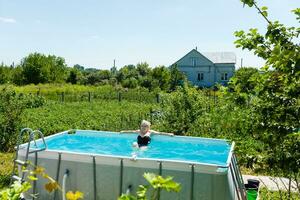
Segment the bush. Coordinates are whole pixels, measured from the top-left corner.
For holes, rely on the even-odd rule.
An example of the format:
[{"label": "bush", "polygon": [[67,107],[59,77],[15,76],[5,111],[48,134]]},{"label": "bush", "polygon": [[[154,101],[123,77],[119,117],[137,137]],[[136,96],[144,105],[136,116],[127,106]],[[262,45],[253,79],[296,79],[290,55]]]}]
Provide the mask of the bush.
[{"label": "bush", "polygon": [[7,151],[12,150],[16,142],[17,134],[20,125],[21,119],[21,114],[22,114],[24,110],[26,105],[24,97],[21,95],[16,94],[16,92],[10,87],[6,87],[4,88],[3,88],[0,94],[0,151]]}]

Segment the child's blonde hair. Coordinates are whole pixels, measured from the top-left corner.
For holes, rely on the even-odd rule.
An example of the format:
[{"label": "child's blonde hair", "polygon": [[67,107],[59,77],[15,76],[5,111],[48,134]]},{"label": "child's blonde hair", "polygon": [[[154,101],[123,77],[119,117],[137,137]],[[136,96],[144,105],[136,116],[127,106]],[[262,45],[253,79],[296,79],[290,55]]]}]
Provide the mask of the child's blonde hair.
[{"label": "child's blonde hair", "polygon": [[145,125],[144,126],[150,127],[151,125],[151,123],[149,121],[143,120],[142,119],[141,126]]}]

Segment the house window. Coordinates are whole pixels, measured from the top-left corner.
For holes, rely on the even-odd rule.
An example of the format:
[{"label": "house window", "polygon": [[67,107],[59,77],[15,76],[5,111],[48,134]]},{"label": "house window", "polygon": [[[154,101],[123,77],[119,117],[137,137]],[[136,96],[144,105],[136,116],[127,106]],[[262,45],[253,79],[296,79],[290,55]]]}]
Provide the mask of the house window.
[{"label": "house window", "polygon": [[222,73],[221,76],[221,80],[223,81],[227,81],[228,79],[228,73]]},{"label": "house window", "polygon": [[191,62],[192,66],[196,66],[197,64],[197,58],[196,57],[192,57],[191,60]]},{"label": "house window", "polygon": [[203,81],[204,79],[204,73],[198,73],[198,79],[197,77],[198,81]]}]

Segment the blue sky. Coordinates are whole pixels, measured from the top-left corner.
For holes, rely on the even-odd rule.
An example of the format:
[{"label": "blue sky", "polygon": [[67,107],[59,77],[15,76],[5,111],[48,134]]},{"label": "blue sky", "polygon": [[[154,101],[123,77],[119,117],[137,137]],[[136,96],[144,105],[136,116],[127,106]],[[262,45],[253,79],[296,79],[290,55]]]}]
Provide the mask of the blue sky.
[{"label": "blue sky", "polygon": [[[113,64],[114,58],[118,68],[128,64],[136,64],[140,62],[148,62],[152,67],[160,65],[168,66],[176,61],[196,46],[200,52],[232,51],[236,53],[238,68],[242,57],[244,66],[254,66],[259,67],[263,65],[263,61],[259,59],[251,53],[237,49],[233,43],[235,39],[233,34],[235,30],[247,30],[256,26],[262,33],[266,26],[265,21],[258,15],[256,10],[245,7],[237,0],[113,0],[0,0],[0,61],[6,64],[17,63],[31,52],[37,52],[64,57],[69,66],[76,64],[103,69],[109,69]],[[269,6],[269,12],[271,20],[278,20],[290,26],[298,26],[294,16],[290,11],[300,6],[299,0],[259,0],[259,6]]]}]

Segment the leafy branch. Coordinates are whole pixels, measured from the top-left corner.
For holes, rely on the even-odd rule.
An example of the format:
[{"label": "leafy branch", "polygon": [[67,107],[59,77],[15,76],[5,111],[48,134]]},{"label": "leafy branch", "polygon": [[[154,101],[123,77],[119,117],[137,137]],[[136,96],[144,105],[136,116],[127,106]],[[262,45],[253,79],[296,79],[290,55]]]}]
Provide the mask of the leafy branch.
[{"label": "leafy branch", "polygon": [[124,194],[117,200],[147,200],[146,194],[152,189],[152,193],[150,193],[150,196],[151,200],[156,200],[158,199],[158,195],[160,190],[165,190],[169,192],[173,191],[174,192],[179,192],[181,188],[179,183],[174,182],[172,177],[169,176],[165,178],[161,177],[163,176],[156,175],[152,173],[144,173],[144,178],[148,181],[150,185],[140,185],[137,192],[136,191],[136,196],[135,196],[128,194]]},{"label": "leafy branch", "polygon": [[[32,163],[28,161],[26,166],[22,166],[22,172],[27,173],[28,173],[27,178],[28,180],[21,183],[17,181],[16,181],[8,188],[0,192],[0,199],[3,200],[19,200],[22,194],[26,192],[32,187],[30,182],[27,182],[30,181],[36,181],[38,180],[37,175],[49,181],[44,185],[45,190],[50,193],[56,190],[58,190],[62,192],[62,189],[58,182],[57,182],[51,177],[46,173],[45,168],[38,166],[33,165]],[[74,192],[70,191],[69,191],[65,194],[67,200],[75,200],[82,199],[83,197],[83,193],[79,191]],[[37,194],[29,194],[33,197],[36,198]],[[32,167],[35,170],[32,170],[28,169],[28,166]]]}]

